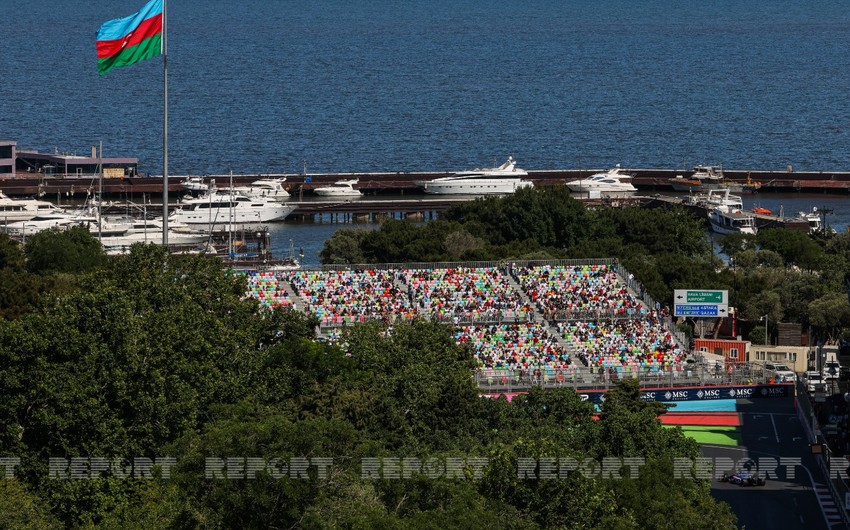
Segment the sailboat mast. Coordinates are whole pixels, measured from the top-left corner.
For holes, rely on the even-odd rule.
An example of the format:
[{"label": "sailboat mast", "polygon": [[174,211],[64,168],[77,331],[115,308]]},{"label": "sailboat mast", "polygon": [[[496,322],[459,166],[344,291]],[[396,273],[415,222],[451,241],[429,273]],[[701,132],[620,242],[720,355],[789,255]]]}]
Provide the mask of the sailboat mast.
[{"label": "sailboat mast", "polygon": [[161,39],[164,71],[163,81],[164,79],[163,134],[163,215],[162,228],[163,226],[162,241],[163,245],[167,247],[168,243],[168,218],[169,214],[168,185],[168,81],[167,58],[167,0],[163,0],[162,21],[162,41]]}]

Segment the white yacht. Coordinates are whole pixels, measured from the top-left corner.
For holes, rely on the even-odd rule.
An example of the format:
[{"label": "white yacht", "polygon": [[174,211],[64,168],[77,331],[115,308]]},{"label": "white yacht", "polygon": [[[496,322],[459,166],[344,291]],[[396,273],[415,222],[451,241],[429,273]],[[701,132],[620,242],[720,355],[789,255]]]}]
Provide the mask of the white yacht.
[{"label": "white yacht", "polygon": [[798,212],[796,219],[804,221],[809,225],[809,234],[817,234],[821,233],[834,234],[836,233],[835,229],[830,227],[828,229],[825,225],[825,218],[826,214],[831,213],[831,210],[819,210],[814,206],[810,212]]},{"label": "white yacht", "polygon": [[631,193],[638,190],[631,182],[632,176],[621,172],[620,164],[618,164],[607,172],[594,174],[586,178],[569,182],[565,185],[573,192],[625,193]]},{"label": "white yacht", "polygon": [[184,178],[181,182],[181,187],[185,190],[192,192],[205,192],[209,190],[209,185],[205,183],[203,177],[197,176],[189,176]]},{"label": "white yacht", "polygon": [[691,196],[691,203],[703,206],[710,210],[714,208],[719,207],[729,210],[744,210],[743,200],[741,196],[731,194],[729,188],[709,190],[706,195],[697,195]]},{"label": "white yacht", "polygon": [[340,180],[328,186],[320,187],[316,188],[313,190],[317,195],[329,197],[359,197],[363,195],[361,191],[354,188],[354,185],[358,183],[358,179],[352,180]]},{"label": "white yacht", "polygon": [[31,199],[14,199],[9,197],[0,190],[0,222],[8,224],[23,221],[28,221],[40,216],[55,214],[63,214],[66,213],[51,202]]},{"label": "white yacht", "polygon": [[190,225],[204,225],[213,229],[225,229],[231,226],[253,225],[284,220],[296,208],[264,197],[250,197],[238,194],[220,193],[215,192],[196,199],[184,199],[180,207],[169,216],[170,221],[180,222]]},{"label": "white yacht", "polygon": [[529,174],[525,171],[516,167],[516,161],[510,156],[505,163],[496,168],[480,168],[469,171],[457,173],[451,176],[439,178],[428,181],[417,181],[417,185],[421,186],[427,194],[454,195],[476,195],[499,194],[510,194],[521,188],[532,187],[533,182],[521,179]]},{"label": "white yacht", "polygon": [[[140,219],[122,219],[105,221],[102,226],[98,227],[97,223],[89,224],[89,230],[97,237],[100,233],[100,240],[108,254],[119,254],[127,252],[132,244],[139,243],[147,243],[162,244],[162,218],[150,220]],[[199,244],[208,241],[208,233],[193,229],[188,225],[182,223],[170,221],[168,231],[169,246],[182,246]]]},{"label": "white yacht", "polygon": [[741,210],[719,206],[712,209],[709,213],[709,221],[714,232],[722,234],[732,234],[737,233],[754,235],[757,231],[754,216]]},{"label": "white yacht", "polygon": [[265,178],[254,181],[248,186],[239,189],[247,189],[247,196],[266,197],[275,200],[283,200],[288,199],[290,195],[283,185],[286,180],[285,176],[284,178]]},{"label": "white yacht", "polygon": [[54,212],[46,212],[26,220],[8,223],[3,227],[2,231],[14,237],[26,237],[41,231],[52,229],[64,230],[73,226],[80,225],[87,226],[96,225],[97,221],[97,216],[92,213],[87,211],[81,212],[66,212],[58,209]]}]

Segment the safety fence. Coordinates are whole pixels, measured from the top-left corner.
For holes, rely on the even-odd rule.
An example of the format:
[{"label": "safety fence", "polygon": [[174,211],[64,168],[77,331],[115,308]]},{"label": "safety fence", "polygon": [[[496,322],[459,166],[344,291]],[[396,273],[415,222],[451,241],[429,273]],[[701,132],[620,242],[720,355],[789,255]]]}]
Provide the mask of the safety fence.
[{"label": "safety fence", "polygon": [[582,311],[571,311],[561,310],[554,312],[549,320],[556,322],[585,321],[607,321],[637,319],[645,318],[651,313],[646,307],[640,308],[611,308]]},{"label": "safety fence", "polygon": [[374,263],[370,264],[329,264],[316,267],[305,267],[301,270],[312,271],[337,271],[386,270],[437,270],[444,269],[497,268],[508,270],[521,267],[562,266],[590,266],[599,265],[616,266],[619,262],[615,259],[566,259],[544,260],[512,260],[470,261],[439,262]]},{"label": "safety fence", "polygon": [[462,325],[514,324],[533,321],[535,314],[531,311],[513,311],[509,310],[492,312],[461,312],[443,313],[409,310],[405,312],[390,312],[383,314],[344,315],[334,315],[320,318],[320,329],[338,328],[366,322],[383,322],[389,324],[395,324],[419,318],[449,324]]},{"label": "safety fence", "polygon": [[750,385],[771,383],[772,374],[757,363],[744,363],[728,364],[724,367],[693,362],[664,365],[653,364],[645,365],[634,364],[622,366],[594,367],[575,365],[565,369],[555,369],[546,366],[532,367],[520,369],[479,369],[474,374],[474,378],[480,390],[485,393],[512,392],[527,391],[533,387],[554,388],[573,388],[579,390],[607,390],[619,380],[638,379],[642,388],[687,386]]}]

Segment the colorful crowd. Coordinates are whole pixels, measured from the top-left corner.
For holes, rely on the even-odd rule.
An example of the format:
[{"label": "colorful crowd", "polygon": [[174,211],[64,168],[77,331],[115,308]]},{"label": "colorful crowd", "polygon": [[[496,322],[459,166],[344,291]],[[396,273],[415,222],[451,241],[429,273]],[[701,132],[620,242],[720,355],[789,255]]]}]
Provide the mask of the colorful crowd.
[{"label": "colorful crowd", "polygon": [[264,307],[292,307],[318,316],[326,337],[339,338],[339,326],[378,319],[389,323],[421,317],[453,323],[456,330],[456,341],[471,348],[480,369],[533,370],[559,371],[580,364],[613,372],[666,371],[682,365],[686,355],[664,325],[659,311],[645,307],[614,270],[606,265],[543,265],[514,268],[510,266],[413,269],[330,270],[326,271],[305,270],[247,273],[248,296],[257,299]]}]

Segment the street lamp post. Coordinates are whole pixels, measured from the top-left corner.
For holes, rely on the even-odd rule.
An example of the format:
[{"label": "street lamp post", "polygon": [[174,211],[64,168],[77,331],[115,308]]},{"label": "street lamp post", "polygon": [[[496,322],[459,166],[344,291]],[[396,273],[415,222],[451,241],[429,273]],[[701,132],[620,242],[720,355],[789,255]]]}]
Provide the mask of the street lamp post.
[{"label": "street lamp post", "polygon": [[760,321],[764,320],[765,326],[765,341],[766,345],[770,345],[769,329],[768,320],[768,316],[767,314],[761,317],[760,316]]}]

